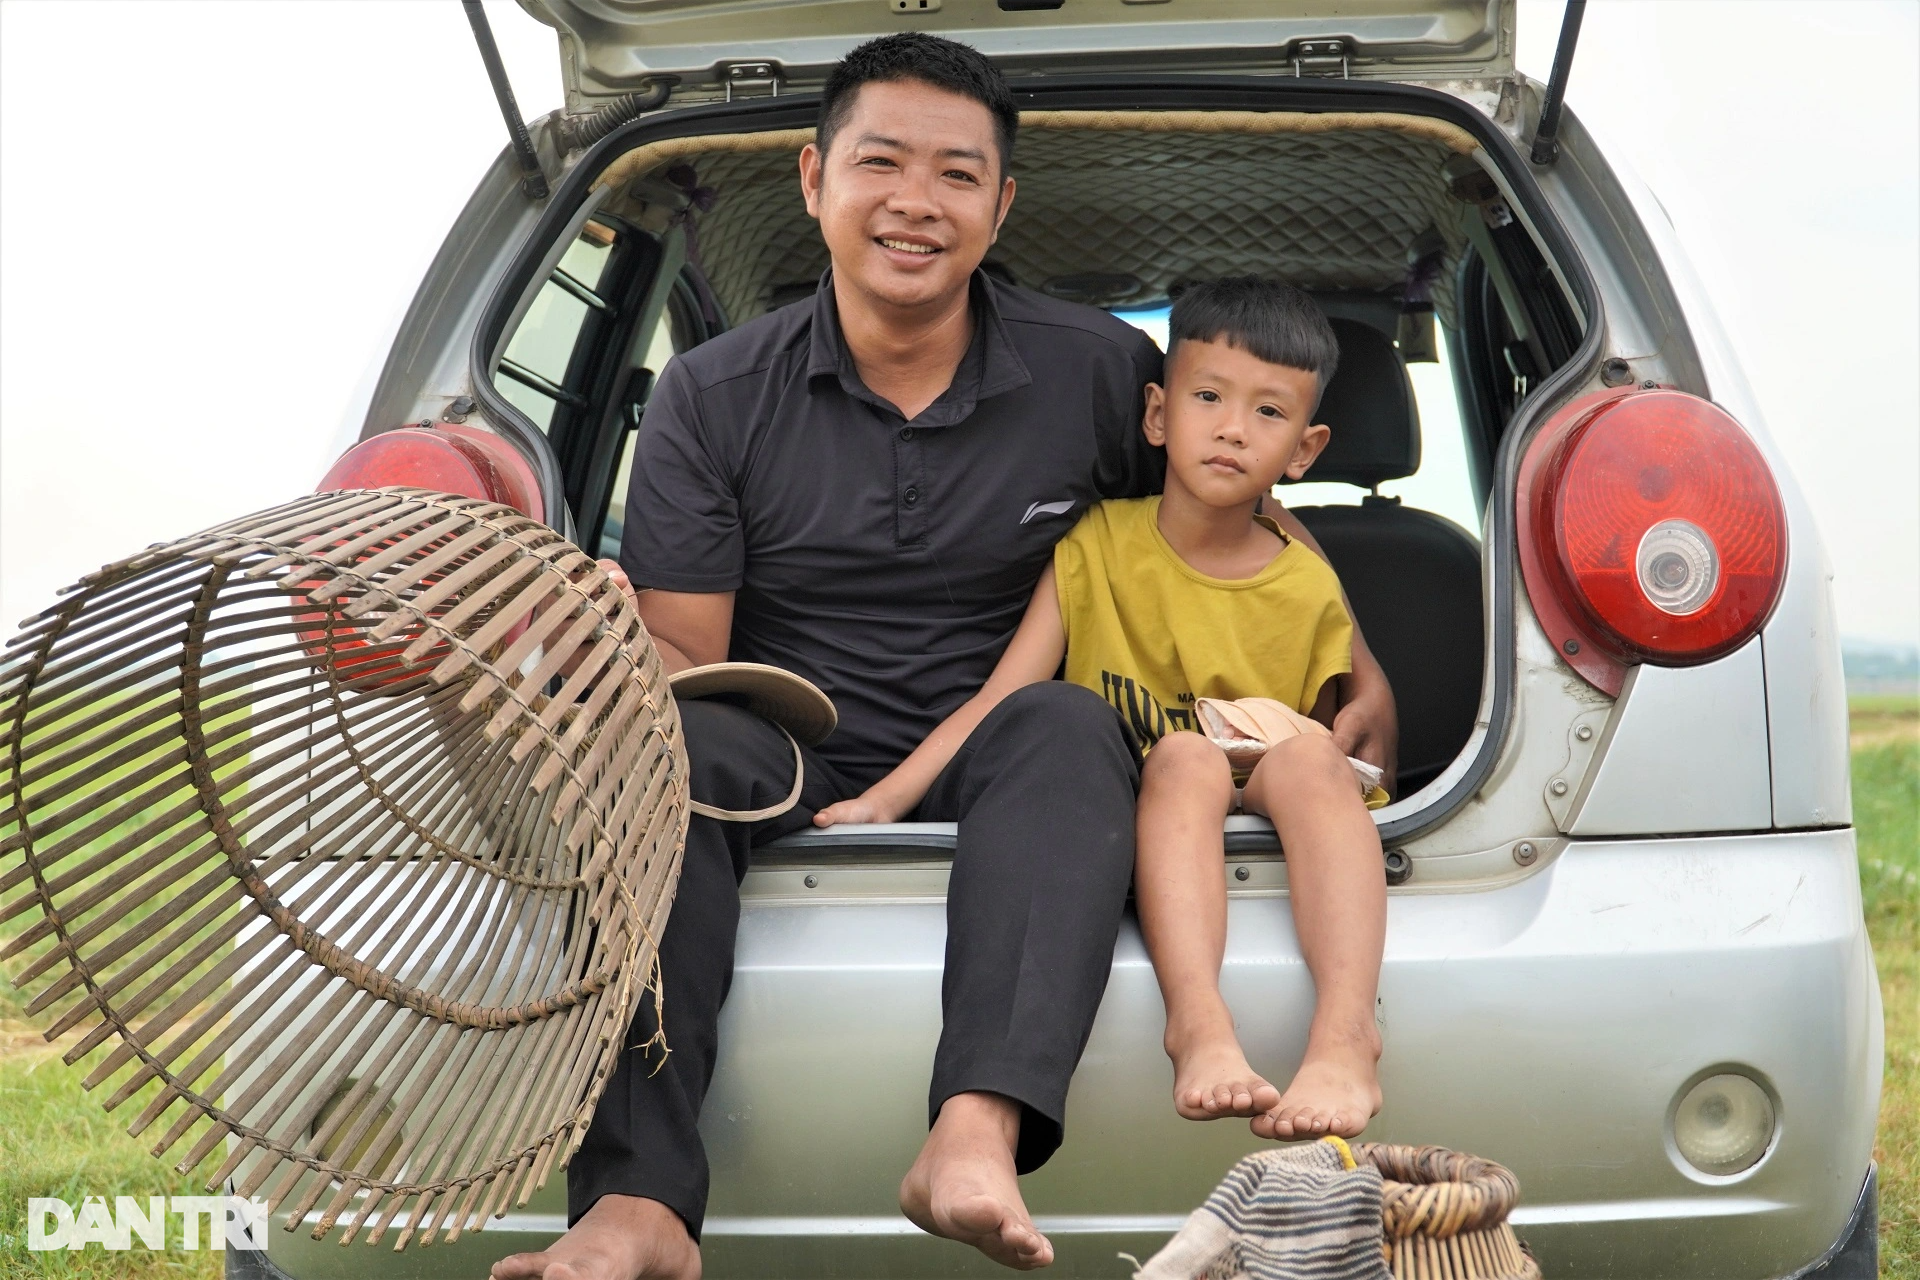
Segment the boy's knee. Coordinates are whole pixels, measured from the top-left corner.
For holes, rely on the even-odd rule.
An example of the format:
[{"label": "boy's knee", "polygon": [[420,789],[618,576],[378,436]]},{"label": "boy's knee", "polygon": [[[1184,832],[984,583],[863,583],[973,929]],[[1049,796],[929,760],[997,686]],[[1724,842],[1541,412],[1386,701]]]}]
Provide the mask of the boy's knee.
[{"label": "boy's knee", "polygon": [[1179,731],[1163,736],[1150,750],[1143,765],[1143,780],[1169,778],[1177,775],[1183,779],[1216,778],[1231,782],[1231,768],[1224,751],[1210,740],[1194,732]]},{"label": "boy's knee", "polygon": [[1358,784],[1348,759],[1329,737],[1316,734],[1299,734],[1270,748],[1257,766],[1248,784],[1258,786],[1272,780],[1284,779],[1289,787],[1357,790]]}]

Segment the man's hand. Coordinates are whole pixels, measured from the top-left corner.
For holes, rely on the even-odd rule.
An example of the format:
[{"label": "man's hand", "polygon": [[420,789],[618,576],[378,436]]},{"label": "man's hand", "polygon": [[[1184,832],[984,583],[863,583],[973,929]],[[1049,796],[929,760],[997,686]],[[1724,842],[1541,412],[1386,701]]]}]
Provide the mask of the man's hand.
[{"label": "man's hand", "polygon": [[859,797],[834,803],[815,813],[814,824],[823,829],[839,823],[858,824],[892,823],[904,816],[899,807],[872,790]]},{"label": "man's hand", "polygon": [[610,581],[621,589],[638,612],[638,595],[628,576],[616,560],[608,558],[602,558],[596,561],[597,567],[606,573]]},{"label": "man's hand", "polygon": [[[594,567],[606,574],[608,580],[625,592],[631,604],[638,610],[638,600],[637,595],[627,575],[614,559],[599,559]],[[571,678],[592,647],[589,642],[575,649],[566,659],[560,668],[559,676]],[[561,634],[567,628],[563,627],[550,638],[550,642],[557,643]],[[576,582],[586,575],[586,569],[574,572],[573,578]]]}]

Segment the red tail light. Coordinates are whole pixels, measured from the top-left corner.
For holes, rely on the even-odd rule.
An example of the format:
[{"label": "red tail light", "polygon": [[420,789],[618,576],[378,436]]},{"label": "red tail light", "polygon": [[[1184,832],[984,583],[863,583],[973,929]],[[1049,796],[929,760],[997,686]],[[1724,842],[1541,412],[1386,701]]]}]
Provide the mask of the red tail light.
[{"label": "red tail light", "polygon": [[1786,567],[1786,521],[1778,490],[1758,449],[1735,421],[1712,403],[1676,390],[1607,392],[1573,403],[1530,447],[1520,475],[1518,535],[1527,589],[1542,624],[1569,662],[1594,684],[1617,695],[1628,664],[1690,665],[1711,660],[1737,648],[1761,628],[1778,598]]},{"label": "red tail light", "polygon": [[340,456],[316,488],[316,493],[339,489],[373,489],[396,485],[423,488],[504,503],[537,520],[545,521],[539,484],[530,465],[506,439],[461,423],[403,427],[370,437]]},{"label": "red tail light", "polygon": [[[543,521],[544,507],[534,470],[510,443],[488,432],[456,423],[399,428],[365,439],[336,460],[315,491],[409,486],[501,503]],[[315,662],[341,682],[366,691],[397,692],[400,685],[431,670],[447,653],[440,647],[409,665],[400,656],[418,635],[413,627],[382,643],[371,640],[367,633],[385,619],[381,614],[350,620],[339,615],[334,604],[316,605],[305,594],[292,597],[302,638]],[[378,555],[383,546],[366,548],[367,557]],[[522,629],[516,626],[506,643],[518,637]]]}]

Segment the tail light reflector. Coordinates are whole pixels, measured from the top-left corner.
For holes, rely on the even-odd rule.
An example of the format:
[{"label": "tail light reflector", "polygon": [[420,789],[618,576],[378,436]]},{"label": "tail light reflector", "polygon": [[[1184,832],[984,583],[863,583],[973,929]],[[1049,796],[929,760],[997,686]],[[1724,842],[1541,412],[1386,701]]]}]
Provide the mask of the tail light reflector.
[{"label": "tail light reflector", "polygon": [[1519,478],[1519,539],[1528,592],[1543,625],[1572,665],[1597,686],[1617,695],[1628,664],[1690,665],[1712,660],[1740,646],[1763,626],[1778,597],[1786,567],[1786,520],[1778,490],[1763,457],[1740,425],[1713,403],[1682,392],[1663,389],[1604,393],[1574,403],[1530,447]]}]

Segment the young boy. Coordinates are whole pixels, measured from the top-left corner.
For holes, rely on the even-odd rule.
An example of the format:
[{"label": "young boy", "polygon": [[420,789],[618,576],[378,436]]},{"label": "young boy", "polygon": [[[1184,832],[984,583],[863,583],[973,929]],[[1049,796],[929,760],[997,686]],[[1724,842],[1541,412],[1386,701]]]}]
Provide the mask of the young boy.
[{"label": "young boy", "polygon": [[[1167,1008],[1165,1047],[1173,1063],[1175,1109],[1190,1120],[1250,1115],[1255,1134],[1275,1138],[1358,1134],[1381,1105],[1374,1006],[1386,924],[1382,849],[1353,770],[1324,728],[1332,720],[1335,676],[1350,669],[1351,624],[1334,571],[1308,548],[1293,544],[1258,507],[1282,475],[1300,479],[1327,444],[1330,429],[1311,420],[1339,354],[1331,327],[1310,298],[1285,285],[1244,276],[1190,287],[1171,310],[1164,386],[1149,385],[1143,431],[1168,454],[1163,496],[1100,503],[1059,543],[1019,628],[990,679],[895,770],[860,797],[821,810],[815,824],[895,821],[911,812],[969,733],[1010,691],[1054,676],[1064,658],[1066,679],[1103,693],[1129,721],[1145,752],[1138,806],[1135,887],[1141,926]],[[1293,917],[1317,996],[1304,1059],[1284,1094],[1250,1069],[1218,986],[1227,922],[1222,822],[1236,800],[1229,758],[1196,720],[1195,699],[1272,698],[1316,722],[1271,747],[1245,780],[1243,807],[1272,819],[1285,849]]]}]

